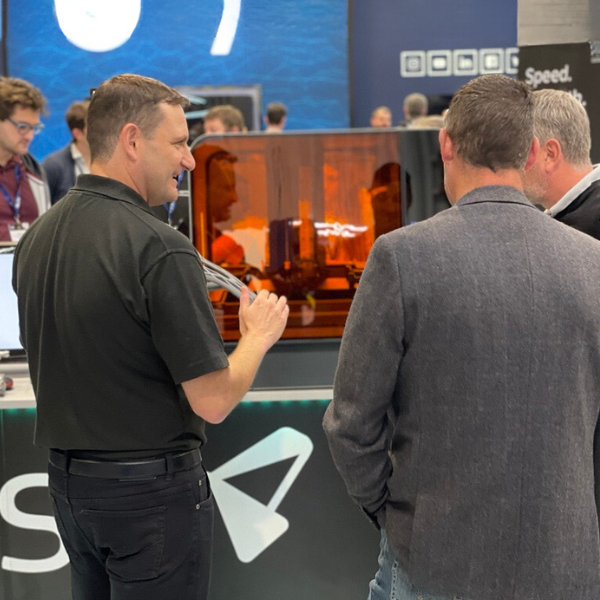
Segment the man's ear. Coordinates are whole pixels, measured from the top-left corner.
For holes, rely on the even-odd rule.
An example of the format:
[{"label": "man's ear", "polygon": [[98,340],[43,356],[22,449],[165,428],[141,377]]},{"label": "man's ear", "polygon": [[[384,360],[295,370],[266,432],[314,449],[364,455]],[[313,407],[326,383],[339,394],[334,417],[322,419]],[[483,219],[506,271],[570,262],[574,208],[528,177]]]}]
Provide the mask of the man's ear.
[{"label": "man's ear", "polygon": [[141,137],[141,132],[138,126],[133,123],[127,123],[121,131],[119,138],[119,142],[126,156],[133,161],[137,161],[140,147]]},{"label": "man's ear", "polygon": [[442,128],[439,133],[439,143],[441,156],[444,163],[450,162],[454,159],[455,155],[455,150],[452,141],[445,128]]},{"label": "man's ear", "polygon": [[71,134],[73,138],[77,143],[86,137],[84,131],[79,128],[75,127],[71,130]]},{"label": "man's ear", "polygon": [[528,156],[525,165],[524,169],[527,170],[531,168],[536,161],[538,154],[540,151],[540,143],[537,137],[534,136],[530,147]]},{"label": "man's ear", "polygon": [[545,153],[546,155],[544,163],[544,167],[547,172],[553,172],[559,167],[563,159],[563,154],[561,144],[555,139],[549,139],[545,144]]}]

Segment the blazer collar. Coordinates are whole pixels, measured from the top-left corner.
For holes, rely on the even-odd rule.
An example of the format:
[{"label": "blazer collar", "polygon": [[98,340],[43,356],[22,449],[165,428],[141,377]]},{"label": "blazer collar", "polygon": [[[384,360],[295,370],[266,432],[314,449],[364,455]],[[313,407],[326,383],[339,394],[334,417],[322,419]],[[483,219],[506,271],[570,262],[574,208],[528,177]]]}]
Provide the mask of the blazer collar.
[{"label": "blazer collar", "polygon": [[499,203],[520,204],[538,210],[526,197],[520,190],[510,186],[492,185],[475,188],[463,196],[456,202],[456,206],[463,206],[482,203]]}]

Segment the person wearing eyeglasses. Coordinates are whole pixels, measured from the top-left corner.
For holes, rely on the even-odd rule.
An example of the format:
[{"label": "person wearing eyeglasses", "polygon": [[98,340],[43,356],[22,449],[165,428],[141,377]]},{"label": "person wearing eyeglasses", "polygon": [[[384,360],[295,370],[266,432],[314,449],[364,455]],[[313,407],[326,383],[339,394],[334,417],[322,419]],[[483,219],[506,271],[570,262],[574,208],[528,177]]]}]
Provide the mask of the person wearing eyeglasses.
[{"label": "person wearing eyeglasses", "polygon": [[35,219],[50,207],[50,194],[43,169],[39,164],[28,152],[29,145],[33,139],[43,128],[40,117],[45,108],[46,101],[40,90],[24,80],[7,77],[0,77],[0,242],[18,242],[23,233]]}]

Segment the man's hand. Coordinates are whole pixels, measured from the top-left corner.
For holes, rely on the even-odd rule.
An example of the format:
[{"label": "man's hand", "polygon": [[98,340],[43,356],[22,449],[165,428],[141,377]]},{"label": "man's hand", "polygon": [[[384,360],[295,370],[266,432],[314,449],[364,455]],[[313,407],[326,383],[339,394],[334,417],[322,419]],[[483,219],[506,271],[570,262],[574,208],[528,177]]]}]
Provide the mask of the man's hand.
[{"label": "man's hand", "polygon": [[239,315],[241,338],[236,348],[229,357],[229,367],[212,372],[182,383],[186,395],[194,412],[210,423],[220,423],[242,399],[247,392],[256,374],[264,355],[281,336],[286,325],[289,312],[286,298],[278,296],[262,289],[250,305],[250,291],[244,285],[241,290]]},{"label": "man's hand", "polygon": [[257,295],[254,301],[250,304],[249,290],[245,285],[241,290],[239,314],[240,330],[242,337],[251,339],[266,353],[281,336],[285,328],[289,313],[289,308],[285,296],[278,297],[277,295],[266,290],[261,290]]}]

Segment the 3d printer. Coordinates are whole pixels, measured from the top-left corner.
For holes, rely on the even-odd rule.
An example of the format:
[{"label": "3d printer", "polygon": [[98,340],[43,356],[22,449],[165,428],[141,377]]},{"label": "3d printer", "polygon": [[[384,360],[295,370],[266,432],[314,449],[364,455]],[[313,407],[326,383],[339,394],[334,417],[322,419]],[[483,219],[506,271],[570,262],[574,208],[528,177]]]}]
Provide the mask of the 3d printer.
[{"label": "3d printer", "polygon": [[[411,136],[400,130],[379,131],[356,130],[351,131],[203,136],[191,148],[197,165],[190,178],[190,228],[194,244],[202,255],[245,281],[252,290],[269,289],[288,296],[291,312],[284,338],[336,337],[341,335],[356,286],[374,240],[379,236],[399,227],[409,219],[413,200],[412,181],[416,178],[402,167],[401,157]],[[237,299],[224,290],[211,293],[217,321],[225,340],[238,339]],[[441,166],[436,146],[432,158],[438,178]],[[419,136],[436,133],[420,131]]]}]

